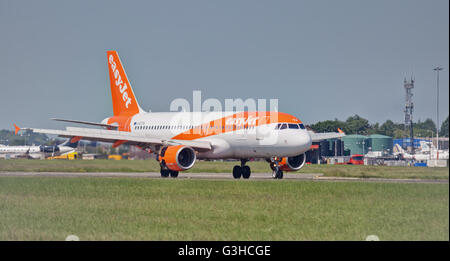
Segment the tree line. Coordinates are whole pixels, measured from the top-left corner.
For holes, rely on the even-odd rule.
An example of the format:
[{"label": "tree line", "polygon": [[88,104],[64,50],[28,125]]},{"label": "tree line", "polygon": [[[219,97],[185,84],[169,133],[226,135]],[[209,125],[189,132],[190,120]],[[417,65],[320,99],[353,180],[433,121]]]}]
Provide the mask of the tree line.
[{"label": "tree line", "polygon": [[[348,117],[345,121],[338,120],[338,119],[322,121],[316,123],[309,126],[314,132],[336,132],[338,128],[339,128],[347,134],[357,134],[364,135],[379,134],[389,136],[395,139],[400,138],[409,137],[409,129],[405,130],[405,125],[402,123],[395,123],[391,120],[387,120],[381,124],[378,123],[370,124],[368,120],[357,115]],[[428,118],[424,121],[420,121],[413,123],[414,137],[427,137],[436,136],[436,124],[432,119]],[[449,137],[449,117],[447,117],[440,127],[439,134],[440,137]]]},{"label": "tree line", "polygon": [[12,146],[31,145],[35,144],[42,145],[55,145],[55,141],[51,139],[49,139],[47,135],[38,133],[33,133],[32,131],[28,130],[21,131],[18,135],[15,135],[14,131],[8,130],[0,130],[0,144],[10,145]]}]

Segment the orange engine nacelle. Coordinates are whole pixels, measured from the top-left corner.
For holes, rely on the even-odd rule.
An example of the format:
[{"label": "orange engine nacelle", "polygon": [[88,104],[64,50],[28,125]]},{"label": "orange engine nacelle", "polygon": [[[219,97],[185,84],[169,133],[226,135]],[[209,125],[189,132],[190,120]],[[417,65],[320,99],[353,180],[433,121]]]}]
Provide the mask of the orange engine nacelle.
[{"label": "orange engine nacelle", "polygon": [[158,161],[164,165],[171,170],[176,171],[183,171],[191,168],[194,164],[196,160],[196,156],[195,152],[192,148],[181,145],[176,146],[172,146],[164,147],[161,151],[158,157]]},{"label": "orange engine nacelle", "polygon": [[284,171],[296,171],[302,168],[304,165],[306,161],[306,156],[304,153],[293,157],[283,157],[279,164],[281,170]]}]

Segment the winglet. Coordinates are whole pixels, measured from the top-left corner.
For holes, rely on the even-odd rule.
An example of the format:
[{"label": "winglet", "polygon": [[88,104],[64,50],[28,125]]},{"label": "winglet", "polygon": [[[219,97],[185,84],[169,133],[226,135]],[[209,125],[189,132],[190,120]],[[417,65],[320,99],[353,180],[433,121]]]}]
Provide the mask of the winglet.
[{"label": "winglet", "polygon": [[13,124],[15,128],[15,135],[17,135],[20,129],[20,127],[19,127],[15,124]]},{"label": "winglet", "polygon": [[337,129],[339,133],[345,133],[339,128]]}]

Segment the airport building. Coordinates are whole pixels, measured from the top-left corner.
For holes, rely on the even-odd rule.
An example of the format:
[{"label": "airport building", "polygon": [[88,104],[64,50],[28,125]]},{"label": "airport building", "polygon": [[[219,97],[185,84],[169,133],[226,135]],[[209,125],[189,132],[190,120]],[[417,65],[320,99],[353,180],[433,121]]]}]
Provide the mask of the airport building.
[{"label": "airport building", "polygon": [[306,161],[314,164],[319,163],[327,158],[349,157],[356,154],[360,154],[365,155],[370,154],[373,156],[388,156],[392,155],[394,142],[392,137],[377,134],[367,136],[361,135],[348,135],[339,139],[331,139],[313,143],[310,150],[306,154]]},{"label": "airport building", "polygon": [[416,149],[420,147],[420,142],[423,141],[430,142],[430,140],[426,139],[418,138],[414,138],[412,142],[410,138],[404,138],[400,139],[394,139],[393,142],[394,145],[398,144],[398,145],[404,149],[406,149],[413,146]]},{"label": "airport building", "polygon": [[324,157],[337,157],[344,156],[344,142],[340,139],[328,139],[330,140],[325,140],[318,142],[314,142],[312,145],[310,150],[306,152],[306,162],[309,162],[315,164],[320,163],[320,160]]},{"label": "airport building", "polygon": [[368,136],[368,145],[369,151],[376,152],[380,152],[383,154],[388,154],[388,155],[392,154],[393,150],[393,138],[388,136],[376,134],[375,134]]},{"label": "airport building", "polygon": [[342,141],[344,142],[344,150],[348,150],[351,154],[367,154],[369,146],[369,140],[367,136],[354,134],[353,135],[349,135],[342,137]]},{"label": "airport building", "polygon": [[[436,147],[437,145],[437,141],[436,137],[430,138],[427,137],[423,138],[415,138],[412,143],[415,149],[419,148],[421,146],[420,143],[421,141],[430,142],[432,141],[434,146]],[[406,149],[407,147],[411,147],[411,139],[409,138],[405,138],[401,139],[394,139],[393,142],[394,145],[397,144],[401,146],[402,148]],[[447,137],[439,137],[439,148],[442,149],[449,149],[449,138]]]}]

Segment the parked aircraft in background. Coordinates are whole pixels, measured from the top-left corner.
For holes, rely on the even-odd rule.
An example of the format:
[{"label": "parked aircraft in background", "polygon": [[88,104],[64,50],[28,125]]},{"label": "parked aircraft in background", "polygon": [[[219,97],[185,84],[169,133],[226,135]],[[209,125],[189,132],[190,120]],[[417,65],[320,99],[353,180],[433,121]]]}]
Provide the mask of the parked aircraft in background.
[{"label": "parked aircraft in background", "polygon": [[429,142],[421,141],[420,144],[420,149],[416,150],[414,154],[409,153],[402,148],[399,144],[395,144],[394,147],[394,155],[400,155],[405,159],[409,159],[419,161],[434,160],[438,158],[441,159],[449,159],[449,151],[447,150],[440,150],[437,152],[436,148]]},{"label": "parked aircraft in background", "polygon": [[345,136],[345,133],[309,133],[299,119],[286,113],[272,111],[234,112],[145,112],[139,105],[118,55],[116,51],[107,51],[107,57],[113,108],[113,116],[104,119],[101,123],[61,119],[55,120],[101,127],[105,129],[66,127],[66,130],[59,130],[28,128],[34,132],[59,135],[61,137],[113,143],[113,148],[125,144],[134,145],[157,155],[161,168],[160,172],[162,177],[177,177],[179,172],[192,168],[197,159],[236,159],[241,161],[240,165],[234,166],[232,173],[235,178],[249,178],[251,174],[250,167],[245,164],[250,158],[263,158],[267,160],[273,171],[273,177],[279,179],[283,178],[283,171],[297,171],[305,165],[305,152],[309,150],[313,141]]},{"label": "parked aircraft in background", "polygon": [[59,145],[47,146],[42,145],[38,146],[0,146],[0,157],[5,158],[24,158],[39,159],[54,156],[64,155],[70,153],[74,151],[78,144],[78,141],[72,142],[69,140]]}]

